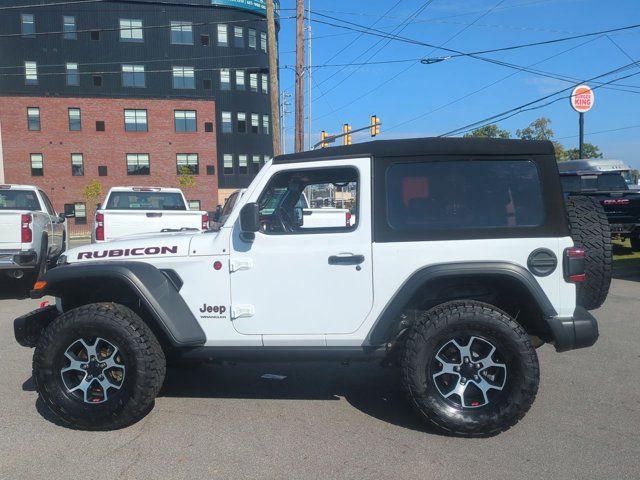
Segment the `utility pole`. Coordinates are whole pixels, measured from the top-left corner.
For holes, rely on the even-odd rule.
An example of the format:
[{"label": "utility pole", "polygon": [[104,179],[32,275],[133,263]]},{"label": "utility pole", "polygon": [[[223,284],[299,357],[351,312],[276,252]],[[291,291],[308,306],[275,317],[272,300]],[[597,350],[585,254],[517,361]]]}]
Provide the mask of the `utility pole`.
[{"label": "utility pole", "polygon": [[304,0],[296,0],[297,7],[296,16],[296,53],[295,112],[295,152],[300,152],[304,150],[304,57]]},{"label": "utility pole", "polygon": [[278,46],[276,38],[276,34],[275,13],[274,0],[266,0],[267,12],[268,41],[270,90],[271,118],[271,125],[273,144],[273,152],[274,156],[282,154],[281,147],[280,131],[279,84],[278,51]]},{"label": "utility pole", "polygon": [[308,79],[307,92],[308,97],[307,106],[307,120],[308,118],[307,126],[308,148],[310,151],[312,144],[312,72],[312,39],[311,8],[311,0],[308,0],[307,17],[307,81]]}]

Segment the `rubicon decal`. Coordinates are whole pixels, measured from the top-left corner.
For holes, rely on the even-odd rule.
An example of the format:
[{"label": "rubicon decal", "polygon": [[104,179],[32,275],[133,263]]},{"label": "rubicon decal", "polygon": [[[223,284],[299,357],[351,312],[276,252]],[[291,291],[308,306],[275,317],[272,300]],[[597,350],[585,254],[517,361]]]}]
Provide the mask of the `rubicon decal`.
[{"label": "rubicon decal", "polygon": [[159,255],[178,254],[178,246],[155,246],[153,247],[138,247],[129,249],[116,249],[96,251],[90,251],[80,252],[78,255],[78,260],[83,259],[115,258],[120,257],[143,256]]}]

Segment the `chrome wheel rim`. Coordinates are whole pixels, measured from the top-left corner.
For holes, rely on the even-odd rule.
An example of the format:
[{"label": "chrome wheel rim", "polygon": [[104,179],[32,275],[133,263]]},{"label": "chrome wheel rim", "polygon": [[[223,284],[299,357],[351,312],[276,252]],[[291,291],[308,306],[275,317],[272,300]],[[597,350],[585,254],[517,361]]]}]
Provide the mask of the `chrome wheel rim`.
[{"label": "chrome wheel rim", "polygon": [[114,393],[121,389],[124,383],[126,370],[124,363],[124,358],[117,346],[103,338],[98,337],[86,340],[82,338],[78,339],[68,346],[64,353],[66,366],[61,368],[60,374],[67,393],[86,403],[93,404],[99,404],[108,401]]},{"label": "chrome wheel rim", "polygon": [[434,357],[431,370],[431,378],[440,395],[454,407],[465,409],[479,408],[489,405],[504,388],[507,380],[507,366],[503,361],[497,348],[487,339],[477,336],[457,337],[445,342],[438,351]]}]

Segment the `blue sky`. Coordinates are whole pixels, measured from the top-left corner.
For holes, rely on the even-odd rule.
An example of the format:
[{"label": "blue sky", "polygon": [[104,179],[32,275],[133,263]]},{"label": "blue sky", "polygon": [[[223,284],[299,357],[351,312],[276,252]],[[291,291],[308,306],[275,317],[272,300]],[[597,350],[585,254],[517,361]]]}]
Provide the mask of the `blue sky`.
[{"label": "blue sky", "polygon": [[[343,123],[350,123],[353,128],[367,125],[370,114],[377,114],[383,122],[381,139],[438,135],[523,104],[571,85],[567,82],[511,69],[463,56],[429,66],[415,62],[343,67],[324,67],[314,69],[313,108],[313,142],[317,141],[321,130],[338,134]],[[640,0],[435,0],[399,34],[423,42],[468,52],[576,35],[640,23]],[[549,45],[484,55],[491,58],[556,74],[579,79],[588,79],[640,59],[640,28],[606,36],[583,38]],[[620,158],[640,169],[640,68],[639,64],[617,76],[639,74],[619,82],[622,87],[597,89],[595,106],[585,117],[586,140],[599,146],[607,158]],[[339,64],[436,57],[447,53],[422,46],[387,40],[318,23],[313,23],[313,65]],[[311,10],[359,24],[390,32],[427,2],[420,0],[311,0]],[[541,116],[550,117],[555,135],[567,148],[578,147],[578,116],[564,99],[541,109],[522,113],[498,124],[513,132]],[[283,19],[280,37],[281,67],[295,64],[295,20]],[[294,74],[289,68],[281,71],[281,88],[293,94]],[[294,14],[295,0],[282,0],[283,18]],[[293,115],[287,117],[287,150],[292,151]],[[494,82],[496,84],[451,105],[443,106]],[[385,18],[380,17],[399,1],[398,5]],[[360,134],[353,141],[364,141],[368,136]],[[341,23],[318,15],[316,19]],[[616,76],[607,76],[602,81],[612,80]],[[591,133],[625,128],[614,132]]]}]

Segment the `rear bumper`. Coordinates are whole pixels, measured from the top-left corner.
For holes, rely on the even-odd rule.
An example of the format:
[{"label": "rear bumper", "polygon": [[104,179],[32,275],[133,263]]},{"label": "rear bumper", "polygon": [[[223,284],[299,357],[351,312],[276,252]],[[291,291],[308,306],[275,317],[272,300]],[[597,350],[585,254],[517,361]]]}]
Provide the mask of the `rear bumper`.
[{"label": "rear bumper", "polygon": [[37,253],[33,250],[28,250],[24,251],[20,250],[0,250],[0,270],[28,269],[37,267]]},{"label": "rear bumper", "polygon": [[581,348],[589,347],[595,344],[599,335],[597,320],[588,311],[582,307],[576,307],[572,317],[553,317],[549,319],[549,324],[551,328],[555,339],[554,344],[557,351],[561,352]]},{"label": "rear bumper", "polygon": [[614,220],[610,220],[610,227],[612,234],[632,234],[640,230],[640,225],[633,223],[619,223]]},{"label": "rear bumper", "polygon": [[45,328],[60,314],[55,306],[48,306],[33,311],[14,320],[14,336],[19,344],[26,347],[35,347],[44,328]]}]

